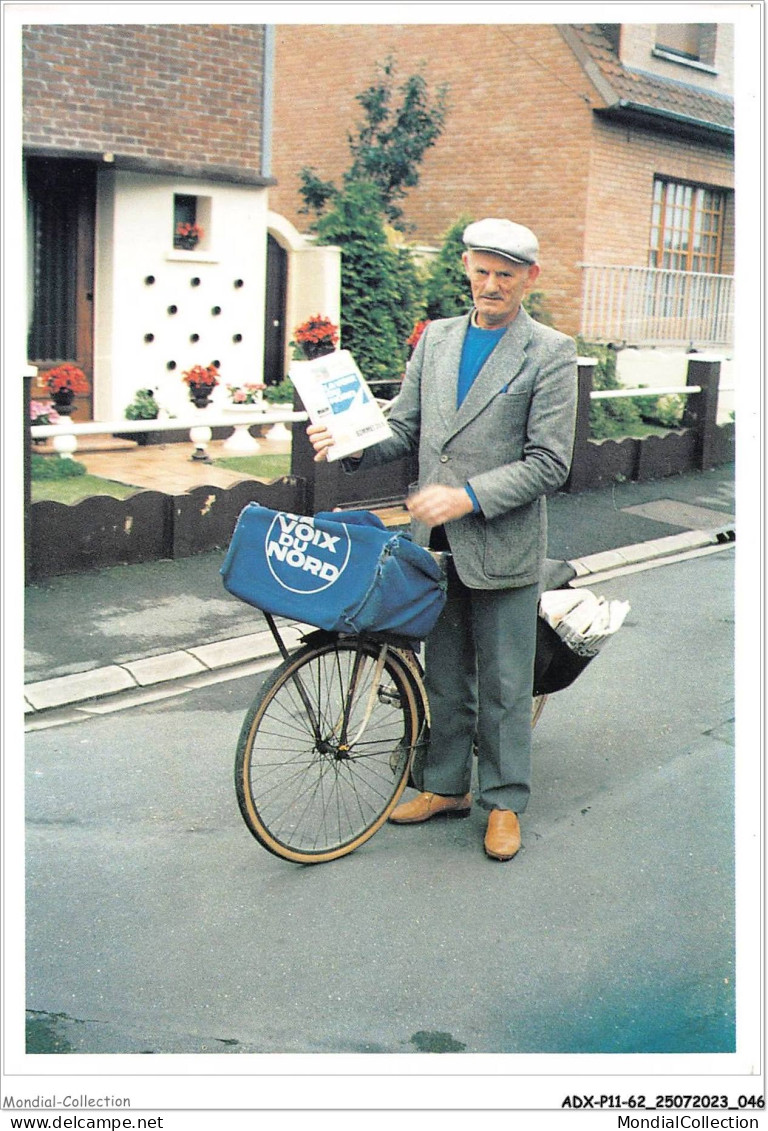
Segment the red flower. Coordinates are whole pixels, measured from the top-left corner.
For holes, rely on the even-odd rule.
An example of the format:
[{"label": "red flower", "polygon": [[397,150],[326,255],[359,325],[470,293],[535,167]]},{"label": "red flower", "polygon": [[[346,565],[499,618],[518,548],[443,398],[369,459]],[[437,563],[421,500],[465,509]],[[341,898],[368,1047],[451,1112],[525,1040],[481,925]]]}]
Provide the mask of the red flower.
[{"label": "red flower", "polygon": [[196,243],[204,237],[204,229],[196,223],[181,222],[176,225],[175,235],[178,240],[185,240]]},{"label": "red flower", "polygon": [[339,339],[338,328],[326,317],[317,314],[308,319],[294,330],[294,339],[298,344],[328,342],[335,346]]},{"label": "red flower", "polygon": [[190,385],[200,385],[212,388],[219,384],[219,371],[217,367],[213,365],[205,367],[197,365],[182,374],[184,382]]},{"label": "red flower", "polygon": [[42,377],[52,394],[69,388],[76,395],[86,395],[90,390],[89,382],[81,369],[69,363],[64,363],[45,373]]},{"label": "red flower", "polygon": [[416,323],[406,343],[413,352],[419,340],[430,321],[429,318]]}]

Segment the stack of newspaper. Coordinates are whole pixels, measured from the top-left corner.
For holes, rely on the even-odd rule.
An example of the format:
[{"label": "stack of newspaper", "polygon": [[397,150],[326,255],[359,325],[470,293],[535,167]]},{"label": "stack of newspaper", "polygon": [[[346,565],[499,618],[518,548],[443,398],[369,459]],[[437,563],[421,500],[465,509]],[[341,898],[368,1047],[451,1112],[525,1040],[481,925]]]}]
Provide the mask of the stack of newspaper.
[{"label": "stack of newspaper", "polygon": [[547,591],[541,594],[539,608],[540,615],[555,631],[572,652],[585,657],[594,657],[609,638],[618,631],[630,609],[630,603],[596,596],[591,591],[584,589],[567,589]]}]

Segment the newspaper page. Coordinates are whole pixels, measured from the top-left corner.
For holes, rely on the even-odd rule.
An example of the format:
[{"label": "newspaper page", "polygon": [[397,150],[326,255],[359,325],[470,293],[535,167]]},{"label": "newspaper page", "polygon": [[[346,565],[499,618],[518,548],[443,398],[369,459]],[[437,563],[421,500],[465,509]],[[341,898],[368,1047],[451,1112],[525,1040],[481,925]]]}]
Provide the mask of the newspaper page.
[{"label": "newspaper page", "polygon": [[335,441],[327,456],[328,461],[338,460],[378,443],[392,434],[384,416],[349,351],[340,350],[310,361],[295,361],[291,363],[289,375],[313,424],[325,424]]}]

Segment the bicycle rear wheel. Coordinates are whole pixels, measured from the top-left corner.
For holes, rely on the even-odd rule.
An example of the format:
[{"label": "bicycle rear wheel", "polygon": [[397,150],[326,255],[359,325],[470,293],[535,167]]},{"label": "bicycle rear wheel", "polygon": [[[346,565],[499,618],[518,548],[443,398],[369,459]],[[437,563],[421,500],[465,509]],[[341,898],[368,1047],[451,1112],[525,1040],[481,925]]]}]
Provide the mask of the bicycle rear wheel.
[{"label": "bicycle rear wheel", "polygon": [[263,847],[282,858],[303,863],[320,863],[345,855],[360,846],[379,829],[403,793],[418,732],[418,711],[410,673],[394,654],[384,653],[377,644],[342,638],[306,645],[270,675],[244,719],[237,750],[235,776],[238,803],[247,827]]}]

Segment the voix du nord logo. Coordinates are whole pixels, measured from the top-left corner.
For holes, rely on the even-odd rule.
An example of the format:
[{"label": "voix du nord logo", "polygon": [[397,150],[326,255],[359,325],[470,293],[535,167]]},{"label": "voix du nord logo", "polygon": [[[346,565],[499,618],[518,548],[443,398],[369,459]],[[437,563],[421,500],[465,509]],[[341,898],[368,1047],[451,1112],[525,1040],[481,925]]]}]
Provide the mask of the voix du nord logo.
[{"label": "voix du nord logo", "polygon": [[351,545],[348,533],[344,527],[339,535],[315,527],[311,518],[279,512],[272,521],[266,535],[265,548],[268,567],[276,581],[287,590],[301,594],[317,593],[333,585],[343,572],[349,560]]}]

